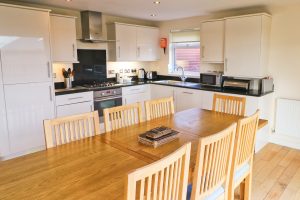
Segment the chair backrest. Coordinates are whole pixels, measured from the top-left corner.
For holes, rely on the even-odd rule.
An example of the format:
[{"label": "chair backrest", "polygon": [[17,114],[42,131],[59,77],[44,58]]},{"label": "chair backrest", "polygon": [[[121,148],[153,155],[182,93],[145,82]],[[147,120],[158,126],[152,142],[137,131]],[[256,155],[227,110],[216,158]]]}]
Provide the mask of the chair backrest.
[{"label": "chair backrest", "polygon": [[168,200],[172,199],[177,200],[185,200],[187,192],[188,177],[190,157],[191,143],[187,143],[178,149],[174,152],[160,160],[146,166],[133,171],[128,175],[126,184],[125,199],[129,200],[138,199],[159,199]]},{"label": "chair backrest", "polygon": [[245,114],[245,110],[246,98],[244,97],[228,96],[226,95],[214,94],[213,103],[213,111],[215,111],[229,114],[236,115],[244,116]]},{"label": "chair backrest", "polygon": [[[260,111],[258,110],[257,109],[256,113],[251,116],[241,119],[238,122],[236,135],[234,148],[233,157],[232,173],[233,173],[242,166],[247,163],[249,163],[251,167],[252,166],[254,153],[256,134],[258,128],[259,116]],[[231,177],[233,178],[233,174]]]},{"label": "chair backrest", "polygon": [[139,123],[142,121],[142,111],[141,104],[139,103],[134,103],[136,104],[132,104],[120,106],[109,108],[104,109],[103,114],[104,112],[104,120],[105,130],[106,132],[118,129],[124,127],[125,127]]},{"label": "chair backrest", "polygon": [[48,120],[44,120],[44,127],[46,143],[47,148],[53,147],[74,141],[100,134],[100,127],[98,111],[87,113],[77,115],[69,116]]},{"label": "chair backrest", "polygon": [[173,97],[169,97],[165,98],[157,99],[146,101],[145,100],[146,118],[148,120],[149,120],[161,117],[168,115],[174,114],[174,102]]},{"label": "chair backrest", "polygon": [[202,138],[199,141],[196,160],[196,165],[193,178],[192,198],[193,200],[204,199],[210,195],[217,189],[222,186],[224,187],[225,191],[225,196],[227,195],[229,184],[229,179],[231,167],[234,141],[236,130],[236,122],[224,130],[214,135]]}]

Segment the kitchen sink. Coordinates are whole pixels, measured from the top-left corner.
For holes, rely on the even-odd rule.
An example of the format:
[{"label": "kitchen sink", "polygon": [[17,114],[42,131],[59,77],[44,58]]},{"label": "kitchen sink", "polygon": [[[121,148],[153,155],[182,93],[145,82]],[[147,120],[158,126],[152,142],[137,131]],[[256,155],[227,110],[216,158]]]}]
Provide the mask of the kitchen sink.
[{"label": "kitchen sink", "polygon": [[180,81],[170,80],[162,80],[158,81],[154,81],[154,83],[156,83],[168,85],[187,86],[195,86],[199,85],[199,83],[187,82]]}]

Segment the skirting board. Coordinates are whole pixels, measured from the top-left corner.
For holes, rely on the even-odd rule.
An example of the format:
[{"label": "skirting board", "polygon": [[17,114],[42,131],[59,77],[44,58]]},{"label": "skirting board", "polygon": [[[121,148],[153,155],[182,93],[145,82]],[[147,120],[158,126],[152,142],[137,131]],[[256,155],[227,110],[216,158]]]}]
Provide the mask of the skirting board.
[{"label": "skirting board", "polygon": [[39,146],[41,147],[37,147],[30,149],[30,150],[17,153],[6,155],[2,157],[0,157],[0,161],[8,160],[11,159],[22,156],[33,153],[47,149],[44,147],[46,146]]},{"label": "skirting board", "polygon": [[299,137],[295,137],[289,136],[283,134],[279,134],[273,133],[275,134],[272,134],[270,138],[270,142],[276,144],[300,150],[300,139]]}]

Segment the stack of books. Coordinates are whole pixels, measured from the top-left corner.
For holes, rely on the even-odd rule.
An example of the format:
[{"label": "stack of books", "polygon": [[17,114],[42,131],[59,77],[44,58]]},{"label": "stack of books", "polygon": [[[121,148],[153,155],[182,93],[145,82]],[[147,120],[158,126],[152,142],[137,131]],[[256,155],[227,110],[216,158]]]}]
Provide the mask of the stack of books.
[{"label": "stack of books", "polygon": [[162,145],[174,140],[179,137],[178,136],[179,132],[164,126],[160,126],[160,127],[155,128],[148,131],[144,133],[139,135],[138,138],[139,142],[149,146],[153,146],[155,148]]}]

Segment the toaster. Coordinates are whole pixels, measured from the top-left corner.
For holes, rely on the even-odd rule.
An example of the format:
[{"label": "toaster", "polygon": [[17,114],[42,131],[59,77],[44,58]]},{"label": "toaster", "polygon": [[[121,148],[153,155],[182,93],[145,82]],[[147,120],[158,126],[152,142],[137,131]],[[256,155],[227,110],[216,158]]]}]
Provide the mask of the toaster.
[{"label": "toaster", "polygon": [[155,71],[151,71],[147,72],[147,79],[152,80],[154,80],[158,78],[157,72]]}]

